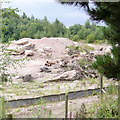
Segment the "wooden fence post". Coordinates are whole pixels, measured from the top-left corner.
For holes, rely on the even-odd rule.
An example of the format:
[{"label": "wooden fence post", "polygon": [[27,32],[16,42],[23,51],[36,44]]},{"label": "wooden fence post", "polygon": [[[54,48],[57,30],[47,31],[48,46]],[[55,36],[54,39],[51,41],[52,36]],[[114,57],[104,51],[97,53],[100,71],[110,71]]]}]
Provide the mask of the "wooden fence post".
[{"label": "wooden fence post", "polygon": [[100,75],[100,90],[101,96],[103,93],[103,77],[104,76]]},{"label": "wooden fence post", "polygon": [[100,97],[102,103],[103,95],[103,76],[101,74],[100,79]]},{"label": "wooden fence post", "polygon": [[66,93],[65,98],[65,119],[67,120],[68,116],[68,93]]}]

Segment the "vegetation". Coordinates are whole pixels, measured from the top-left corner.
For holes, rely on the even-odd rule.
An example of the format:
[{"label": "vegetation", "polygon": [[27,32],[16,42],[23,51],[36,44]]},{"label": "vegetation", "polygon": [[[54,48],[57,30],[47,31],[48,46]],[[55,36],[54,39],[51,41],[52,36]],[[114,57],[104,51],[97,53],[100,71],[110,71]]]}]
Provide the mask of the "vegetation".
[{"label": "vegetation", "polygon": [[2,19],[0,19],[1,23],[2,23],[0,26],[1,31],[0,34],[1,37],[0,38],[2,43],[9,42],[13,40],[17,40],[21,38],[26,38],[26,37],[38,39],[44,37],[66,37],[75,41],[86,40],[90,43],[94,42],[97,40],[103,40],[103,34],[102,30],[104,27],[96,25],[95,23],[90,23],[90,22],[88,19],[85,24],[85,25],[76,24],[67,28],[66,27],[64,24],[57,19],[52,23],[51,23],[48,21],[46,15],[43,20],[38,19],[33,16],[29,17],[23,12],[23,13],[20,17],[19,13],[18,15],[19,11],[18,9],[6,8],[5,8],[0,10]]},{"label": "vegetation", "polygon": [[5,118],[6,118],[6,105],[3,97],[0,97],[0,119]]}]

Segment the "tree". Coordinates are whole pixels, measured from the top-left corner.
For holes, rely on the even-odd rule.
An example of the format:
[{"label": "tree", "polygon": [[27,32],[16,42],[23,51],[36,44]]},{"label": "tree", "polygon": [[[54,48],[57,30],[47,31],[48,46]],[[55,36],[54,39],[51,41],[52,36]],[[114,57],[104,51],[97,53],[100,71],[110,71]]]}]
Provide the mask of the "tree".
[{"label": "tree", "polygon": [[69,29],[72,35],[76,35],[78,32],[82,27],[83,26],[79,24],[75,24],[75,25],[69,27]]},{"label": "tree", "polygon": [[93,43],[95,40],[95,35],[92,33],[88,35],[86,39],[87,39],[88,43]]},{"label": "tree", "polygon": [[79,41],[79,36],[78,35],[74,35],[72,39],[74,41]]},{"label": "tree", "polygon": [[83,25],[82,27],[78,32],[78,34],[79,38],[85,40],[85,39],[87,36],[87,30]]},{"label": "tree", "polygon": [[55,36],[54,37],[64,36],[66,31],[65,30],[65,25],[64,27],[63,23],[61,23],[57,18],[54,23],[53,24],[53,25],[55,29]]},{"label": "tree", "polygon": [[27,14],[26,16],[25,12],[23,12],[22,18],[25,19],[27,18]]},{"label": "tree", "polygon": [[91,27],[90,22],[88,19],[85,24],[85,28],[88,29],[92,28]]},{"label": "tree", "polygon": [[108,32],[106,37],[109,42],[112,46],[112,51],[111,49],[112,54],[110,55],[106,55],[97,57],[97,61],[94,63],[94,67],[103,75],[104,75],[109,78],[113,78],[119,80],[120,80],[120,33],[119,35],[120,31],[119,17],[120,15],[120,2],[96,2],[93,0],[91,3],[95,5],[93,7],[88,3],[90,2],[67,2],[64,0],[57,0],[63,4],[73,5],[73,4],[80,7],[84,7],[84,8],[90,16],[92,20],[99,21],[104,21],[110,28],[110,30]]},{"label": "tree", "polygon": [[7,42],[11,39],[14,32],[18,30],[17,25],[19,22],[19,17],[16,12],[19,10],[15,9],[5,8],[6,9],[1,9],[1,17],[2,17],[1,21],[2,25],[1,23],[0,28],[2,33],[1,34],[1,42]]}]

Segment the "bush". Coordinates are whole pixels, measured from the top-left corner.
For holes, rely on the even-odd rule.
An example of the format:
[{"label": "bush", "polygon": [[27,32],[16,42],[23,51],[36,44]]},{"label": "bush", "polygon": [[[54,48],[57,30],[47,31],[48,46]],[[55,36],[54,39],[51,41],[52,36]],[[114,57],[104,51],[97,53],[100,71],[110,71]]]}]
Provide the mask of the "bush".
[{"label": "bush", "polygon": [[88,35],[86,39],[88,43],[93,43],[95,40],[95,35],[91,33],[91,34]]},{"label": "bush", "polygon": [[79,36],[78,35],[74,35],[72,38],[73,41],[79,41]]},{"label": "bush", "polygon": [[108,97],[108,98],[102,100],[100,104],[99,105],[97,112],[97,117],[100,118],[117,118],[118,116],[118,105],[117,100],[113,100]]}]

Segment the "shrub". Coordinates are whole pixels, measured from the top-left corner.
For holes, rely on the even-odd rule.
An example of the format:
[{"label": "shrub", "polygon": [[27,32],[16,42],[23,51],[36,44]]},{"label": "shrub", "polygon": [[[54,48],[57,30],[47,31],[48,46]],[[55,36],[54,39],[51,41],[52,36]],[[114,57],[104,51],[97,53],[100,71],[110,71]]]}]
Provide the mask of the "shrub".
[{"label": "shrub", "polygon": [[100,118],[117,118],[118,116],[118,105],[117,100],[110,99],[109,97],[101,101],[101,103],[100,103],[98,108],[97,111],[97,117]]},{"label": "shrub", "polygon": [[88,43],[93,43],[95,40],[95,35],[91,33],[91,34],[88,35],[86,39]]}]

